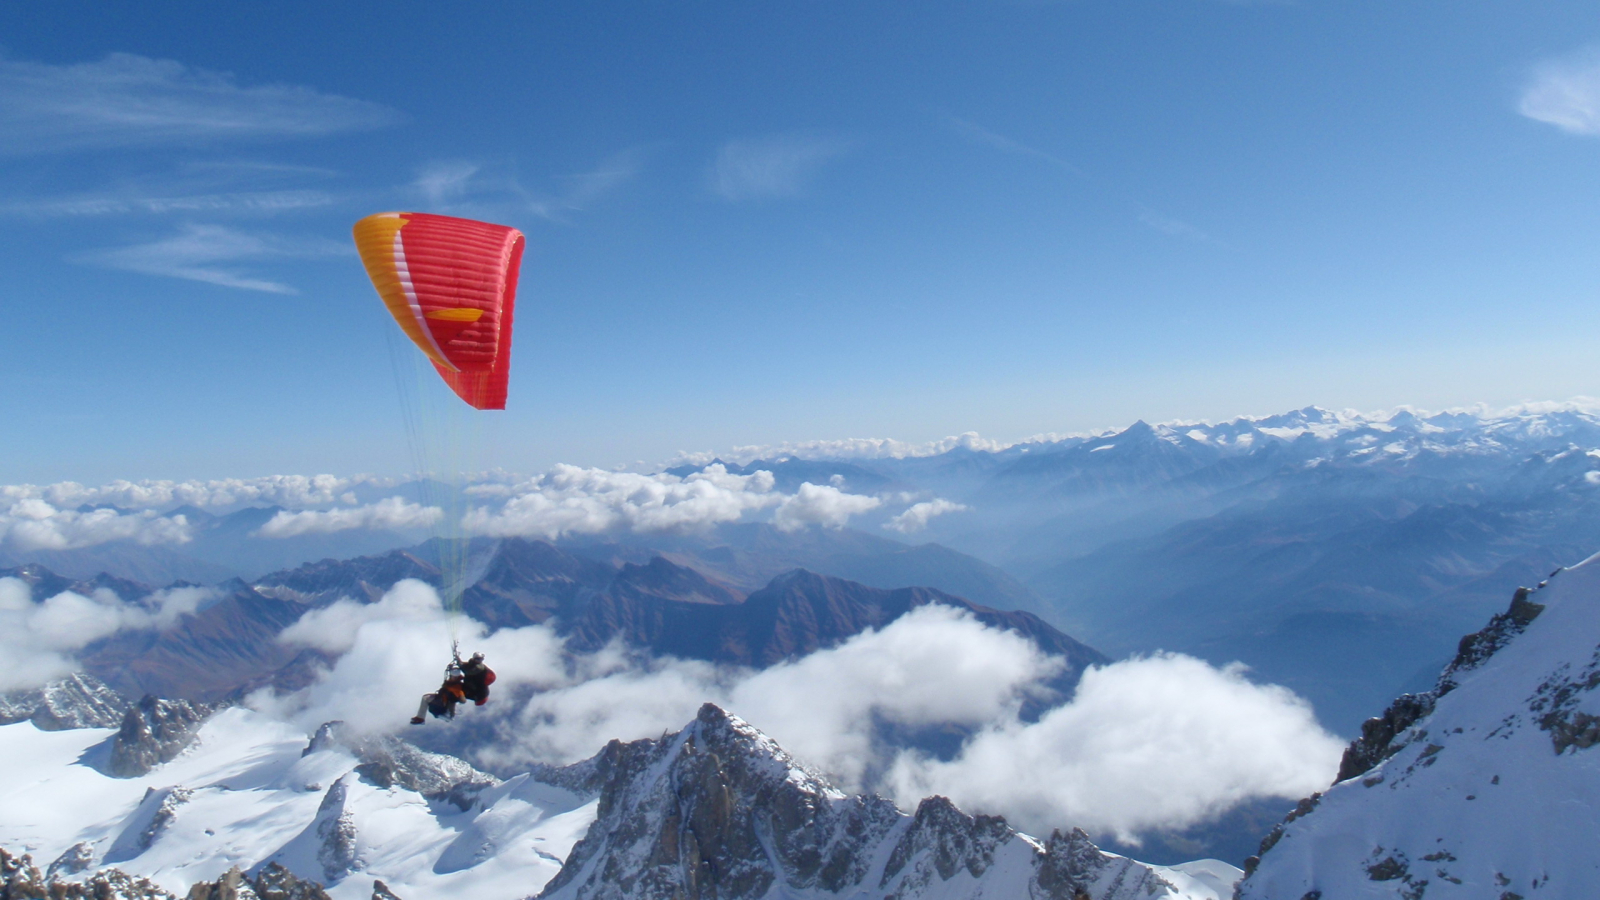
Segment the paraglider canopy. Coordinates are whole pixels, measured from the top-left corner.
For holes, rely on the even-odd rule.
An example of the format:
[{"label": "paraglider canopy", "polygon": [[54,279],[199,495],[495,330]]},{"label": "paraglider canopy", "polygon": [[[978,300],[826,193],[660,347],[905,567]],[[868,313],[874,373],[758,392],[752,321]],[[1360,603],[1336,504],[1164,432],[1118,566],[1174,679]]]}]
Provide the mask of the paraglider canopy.
[{"label": "paraglider canopy", "polygon": [[388,212],[365,217],[353,227],[355,242],[369,276],[388,309],[405,334],[430,359],[439,374],[461,399],[476,409],[505,409],[515,297],[524,237],[518,229],[472,220],[414,212]]}]

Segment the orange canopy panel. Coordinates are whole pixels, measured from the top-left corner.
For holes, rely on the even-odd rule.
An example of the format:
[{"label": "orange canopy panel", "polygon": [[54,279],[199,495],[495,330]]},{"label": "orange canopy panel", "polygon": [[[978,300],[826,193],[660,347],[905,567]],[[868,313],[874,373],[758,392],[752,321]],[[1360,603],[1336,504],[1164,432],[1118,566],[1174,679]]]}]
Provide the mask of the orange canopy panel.
[{"label": "orange canopy panel", "polygon": [[472,220],[414,212],[389,212],[369,216],[356,223],[353,230],[358,251],[378,293],[402,330],[430,359],[443,379],[465,402],[478,409],[505,409],[516,288],[525,239],[518,229]]}]

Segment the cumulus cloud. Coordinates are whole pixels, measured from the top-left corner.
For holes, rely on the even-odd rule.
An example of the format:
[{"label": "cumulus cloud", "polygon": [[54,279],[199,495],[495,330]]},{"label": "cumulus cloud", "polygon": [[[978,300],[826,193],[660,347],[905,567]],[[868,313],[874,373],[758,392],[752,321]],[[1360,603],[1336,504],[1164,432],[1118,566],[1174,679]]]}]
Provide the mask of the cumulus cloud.
[{"label": "cumulus cloud", "polygon": [[254,235],[218,225],[185,224],[176,235],[137,245],[75,255],[75,261],[152,275],[194,281],[239,289],[291,295],[298,292],[289,285],[256,277],[240,267],[239,263],[286,258],[310,258],[344,255],[349,251],[343,245],[329,241],[289,240],[273,236]]},{"label": "cumulus cloud", "polygon": [[1001,812],[1023,827],[1042,830],[1067,821],[1135,841],[1139,832],[1162,827],[1181,828],[1220,813],[1238,801],[1261,796],[1302,796],[1326,786],[1337,765],[1343,745],[1317,725],[1309,705],[1285,688],[1251,684],[1238,664],[1220,670],[1190,657],[1166,654],[1088,670],[1071,702],[1048,713],[1038,723],[997,722],[973,739],[956,759],[945,763],[908,752],[899,758],[888,780],[894,796],[906,800],[942,793],[969,811]]},{"label": "cumulus cloud", "polygon": [[952,512],[966,511],[968,506],[941,498],[916,503],[884,524],[884,528],[908,534],[924,530],[932,518]]},{"label": "cumulus cloud", "polygon": [[24,551],[39,550],[69,550],[114,541],[131,541],[146,545],[184,543],[191,539],[189,522],[182,514],[163,518],[150,511],[131,513],[112,508],[86,510],[60,509],[40,498],[24,498],[12,503],[0,517],[0,542]]},{"label": "cumulus cloud", "polygon": [[30,585],[19,578],[0,578],[0,691],[36,687],[77,670],[73,652],[125,629],[168,627],[215,595],[210,588],[175,588],[152,595],[142,605],[125,602],[104,587],[86,595],[68,591],[35,603]]},{"label": "cumulus cloud", "polygon": [[1518,109],[1523,116],[1553,125],[1569,133],[1592,136],[1600,135],[1600,49],[1592,48],[1564,58],[1549,60],[1536,66],[1519,100]]},{"label": "cumulus cloud", "polygon": [[743,476],[729,474],[724,466],[715,465],[681,478],[670,474],[645,475],[560,465],[541,477],[513,488],[514,493],[499,510],[476,509],[467,515],[466,526],[474,532],[494,536],[540,536],[551,540],[564,534],[596,534],[620,529],[656,533],[694,530],[740,519],[745,513],[783,503],[784,495],[773,493],[774,477],[765,471]]},{"label": "cumulus cloud", "polygon": [[376,603],[363,603],[348,599],[341,599],[327,606],[309,611],[279,634],[277,640],[288,645],[308,647],[335,654],[346,653],[351,649],[362,626],[375,621],[438,622],[445,616],[437,591],[419,580],[406,579],[398,583]]},{"label": "cumulus cloud", "polygon": [[836,529],[844,527],[852,516],[877,508],[881,503],[879,498],[845,493],[832,485],[817,485],[807,482],[801,484],[795,494],[783,500],[774,513],[773,524],[781,531],[792,532],[814,525]]},{"label": "cumulus cloud", "polygon": [[551,684],[561,680],[561,642],[550,630],[540,627],[501,630],[487,637],[484,625],[463,616],[452,622],[443,609],[437,592],[424,582],[406,579],[398,583],[375,605],[341,601],[323,609],[311,611],[279,635],[287,643],[343,654],[314,687],[282,698],[263,691],[250,699],[257,708],[288,718],[310,731],[322,722],[338,719],[367,734],[400,728],[422,694],[438,688],[451,637],[459,638],[464,648],[485,651],[497,673],[496,691],[502,692],[521,683]]},{"label": "cumulus cloud", "polygon": [[286,538],[311,533],[327,533],[357,529],[397,529],[427,527],[440,520],[444,512],[438,507],[425,507],[398,497],[390,497],[372,504],[351,508],[337,508],[330,510],[280,511],[259,529],[258,535],[268,538]]},{"label": "cumulus cloud", "polygon": [[948,723],[971,725],[1015,719],[1023,697],[1038,682],[1059,672],[1061,661],[1045,656],[1029,641],[1015,633],[988,628],[960,609],[934,605],[918,608],[877,631],[867,631],[834,648],[763,670],[736,684],[725,706],[767,732],[798,758],[827,772],[849,788],[860,788],[876,753],[873,741],[873,719],[914,726]]},{"label": "cumulus cloud", "polygon": [[727,200],[734,201],[792,196],[799,194],[812,173],[829,160],[843,154],[849,147],[849,143],[837,138],[803,134],[783,134],[751,139],[730,141],[719,149],[712,167],[711,186],[713,191]]},{"label": "cumulus cloud", "polygon": [[222,141],[309,137],[385,126],[400,121],[398,113],[377,104],[290,85],[240,86],[231,75],[187,67],[181,63],[115,52],[96,62],[56,65],[0,58],[0,152],[15,154],[44,153],[78,149],[195,144]]}]

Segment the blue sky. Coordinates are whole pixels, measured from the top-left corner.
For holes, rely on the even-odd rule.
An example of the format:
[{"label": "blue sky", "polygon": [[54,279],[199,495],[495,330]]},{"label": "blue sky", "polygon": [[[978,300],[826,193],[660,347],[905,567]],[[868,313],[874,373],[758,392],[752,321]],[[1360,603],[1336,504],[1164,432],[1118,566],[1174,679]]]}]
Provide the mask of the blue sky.
[{"label": "blue sky", "polygon": [[495,424],[491,463],[530,472],[558,461],[607,466],[741,444],[868,436],[924,440],[973,429],[997,439],[1180,417],[1220,417],[1301,407],[1445,406],[1600,395],[1600,54],[1600,18],[1592,3],[1071,2],[773,3],[8,4],[0,12],[0,310],[3,315],[0,482],[253,475],[274,472],[402,472],[407,464],[386,319],[349,245],[349,225],[370,211],[414,209],[489,218],[528,233],[509,409]]}]

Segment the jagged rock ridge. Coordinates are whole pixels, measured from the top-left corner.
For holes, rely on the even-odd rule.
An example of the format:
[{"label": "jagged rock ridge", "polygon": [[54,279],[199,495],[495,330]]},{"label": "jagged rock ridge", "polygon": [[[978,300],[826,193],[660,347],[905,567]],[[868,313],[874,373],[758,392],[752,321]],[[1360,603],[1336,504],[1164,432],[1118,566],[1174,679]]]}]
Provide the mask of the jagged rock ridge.
[{"label": "jagged rock ridge", "polygon": [[901,898],[1017,896],[1066,900],[1220,896],[1184,872],[1149,866],[1099,851],[1082,832],[1056,833],[1043,843],[1013,830],[1001,818],[965,815],[943,798],[927,798],[911,817],[876,795],[846,796],[796,763],[765,735],[712,704],[705,704],[689,728],[661,739],[609,744],[596,761],[600,798],[596,821],[540,896],[542,900],[650,900],[685,897],[748,898],[806,896]]},{"label": "jagged rock ridge", "polygon": [[[42,875],[29,855],[14,855],[0,847],[0,900],[177,900],[176,896],[144,878],[133,876],[116,868],[99,870],[80,882],[64,878],[54,869]],[[192,884],[184,900],[331,900],[319,883],[298,878],[282,866],[268,865],[251,878],[234,867],[214,881],[202,881]],[[380,882],[374,882],[373,900],[399,900]]]},{"label": "jagged rock ridge", "polygon": [[146,774],[155,766],[174,759],[192,743],[198,727],[217,707],[184,700],[166,700],[147,695],[126,712],[114,741],[109,765],[110,773],[118,777],[131,778]]}]

